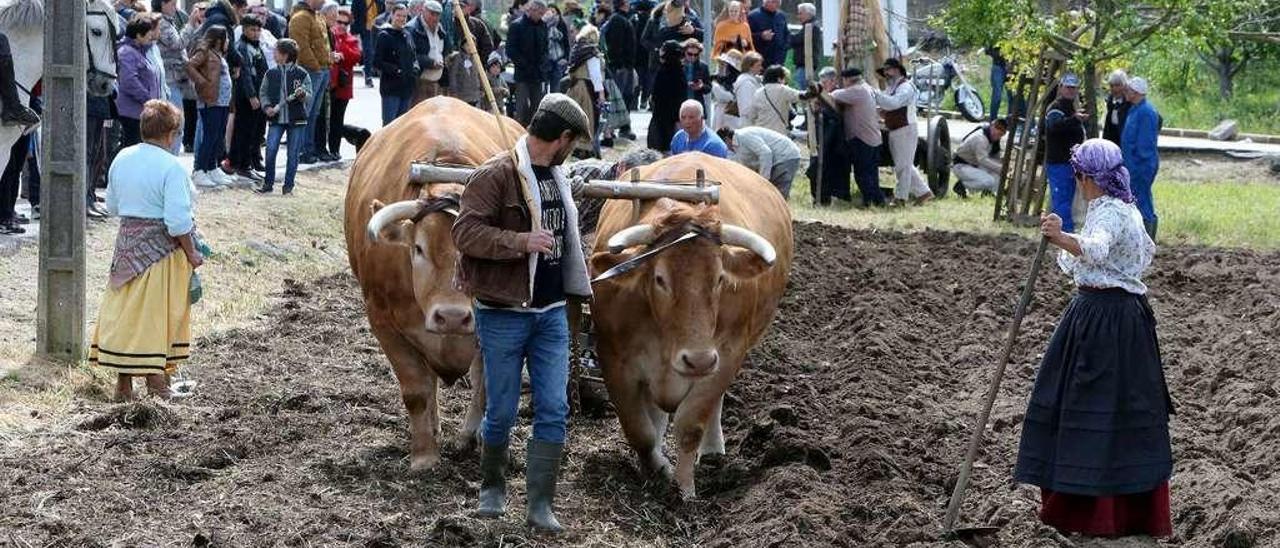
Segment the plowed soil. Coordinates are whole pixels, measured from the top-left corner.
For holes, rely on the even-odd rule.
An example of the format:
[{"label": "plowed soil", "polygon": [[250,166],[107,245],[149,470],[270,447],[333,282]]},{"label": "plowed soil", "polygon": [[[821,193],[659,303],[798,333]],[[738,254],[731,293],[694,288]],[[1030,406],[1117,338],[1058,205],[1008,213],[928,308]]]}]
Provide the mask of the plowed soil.
[{"label": "plowed soil", "polygon": [[[1021,238],[929,232],[908,235],[799,225],[795,269],[774,327],[753,354],[727,399],[724,420],[729,455],[703,460],[697,478],[701,500],[681,503],[667,482],[640,476],[612,415],[574,417],[558,512],[571,531],[557,539],[532,535],[523,526],[523,466],[517,461],[512,474],[511,514],[503,521],[480,521],[470,515],[479,477],[475,455],[450,453],[433,472],[408,471],[406,422],[393,377],[368,329],[357,287],[349,274],[289,286],[258,326],[202,339],[185,375],[199,382],[196,396],[175,404],[84,402],[72,429],[10,438],[0,450],[0,546],[66,545],[361,546],[963,546],[940,538],[943,510],[1035,245]],[[1170,386],[1178,413],[1172,424],[1176,465],[1172,482],[1175,537],[1161,544],[1235,547],[1280,545],[1280,278],[1280,255],[1231,250],[1165,247],[1148,279]],[[1070,282],[1047,262],[1006,376],[965,508],[963,522],[1000,527],[990,541],[1001,546],[1098,545],[1093,541],[1061,536],[1036,521],[1038,492],[1009,481],[1022,412],[1040,355],[1071,292]],[[442,409],[446,436],[458,428],[469,388],[445,388]],[[1102,544],[1129,546],[1149,543],[1128,539]],[[514,446],[521,447],[528,425],[519,430]]]}]

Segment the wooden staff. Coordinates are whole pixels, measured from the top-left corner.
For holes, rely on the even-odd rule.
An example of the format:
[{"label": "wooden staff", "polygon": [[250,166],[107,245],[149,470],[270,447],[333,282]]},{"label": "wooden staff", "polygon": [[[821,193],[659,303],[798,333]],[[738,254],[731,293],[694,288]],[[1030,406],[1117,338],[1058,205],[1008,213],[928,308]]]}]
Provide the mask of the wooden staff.
[{"label": "wooden staff", "polygon": [[[817,181],[810,181],[811,186],[816,185],[817,190],[814,194],[814,204],[816,205],[821,202],[822,192],[822,159],[821,140],[817,134],[817,124],[815,118],[818,111],[814,106],[815,102],[809,101],[807,105],[808,112],[806,116],[807,140],[811,155],[818,158]],[[813,50],[813,25],[812,21],[804,26],[803,30],[805,67],[804,68],[807,83],[811,85],[815,83],[814,59]]]},{"label": "wooden staff", "polygon": [[944,518],[944,534],[952,534],[956,532],[955,526],[969,481],[973,463],[980,448],[987,423],[1026,311],[1031,299],[1048,243],[1048,237],[1042,236],[1023,288],[1003,350],[984,401],[984,406],[975,423],[966,454]]},{"label": "wooden staff", "polygon": [[480,57],[477,49],[465,15],[458,0],[453,0],[454,15],[462,31],[465,43],[464,50],[469,54],[476,69],[477,76],[480,80],[482,87],[489,102],[504,143],[510,141],[503,118],[488,78],[486,65]]}]

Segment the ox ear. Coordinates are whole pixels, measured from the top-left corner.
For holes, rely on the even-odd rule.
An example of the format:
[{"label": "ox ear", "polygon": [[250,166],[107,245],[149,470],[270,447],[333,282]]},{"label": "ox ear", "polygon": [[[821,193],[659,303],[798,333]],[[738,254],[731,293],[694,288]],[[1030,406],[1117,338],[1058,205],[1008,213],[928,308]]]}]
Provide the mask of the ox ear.
[{"label": "ox ear", "polygon": [[732,282],[743,282],[751,280],[769,270],[772,266],[753,251],[741,248],[725,247],[722,251],[722,264],[724,272],[729,276]]},{"label": "ox ear", "polygon": [[[409,247],[413,246],[413,237],[414,223],[409,220],[402,220],[388,223],[379,230],[376,236],[376,241],[380,243],[391,245],[398,245]],[[371,214],[376,214],[386,206],[381,201],[374,199],[370,205]]]}]

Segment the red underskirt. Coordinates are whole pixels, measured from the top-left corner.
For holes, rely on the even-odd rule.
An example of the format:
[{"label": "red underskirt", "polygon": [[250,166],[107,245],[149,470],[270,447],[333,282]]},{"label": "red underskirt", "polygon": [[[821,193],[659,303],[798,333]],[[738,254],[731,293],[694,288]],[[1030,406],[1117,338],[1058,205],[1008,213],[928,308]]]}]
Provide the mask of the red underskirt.
[{"label": "red underskirt", "polygon": [[1128,495],[1100,497],[1066,494],[1042,489],[1041,521],[1062,531],[1100,537],[1114,537],[1134,535],[1145,535],[1153,537],[1167,537],[1172,535],[1168,483],[1164,482],[1152,491]]}]

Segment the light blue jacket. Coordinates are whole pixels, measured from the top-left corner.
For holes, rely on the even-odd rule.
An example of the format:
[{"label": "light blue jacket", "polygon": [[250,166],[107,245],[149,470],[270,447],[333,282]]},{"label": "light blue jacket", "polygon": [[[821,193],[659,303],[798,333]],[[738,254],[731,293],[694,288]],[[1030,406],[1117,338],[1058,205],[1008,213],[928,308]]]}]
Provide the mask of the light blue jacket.
[{"label": "light blue jacket", "polygon": [[175,156],[166,150],[145,142],[122,149],[109,167],[106,207],[110,214],[116,216],[164,220],[170,236],[181,236],[190,233],[194,227],[192,189],[191,182],[186,171]]}]

